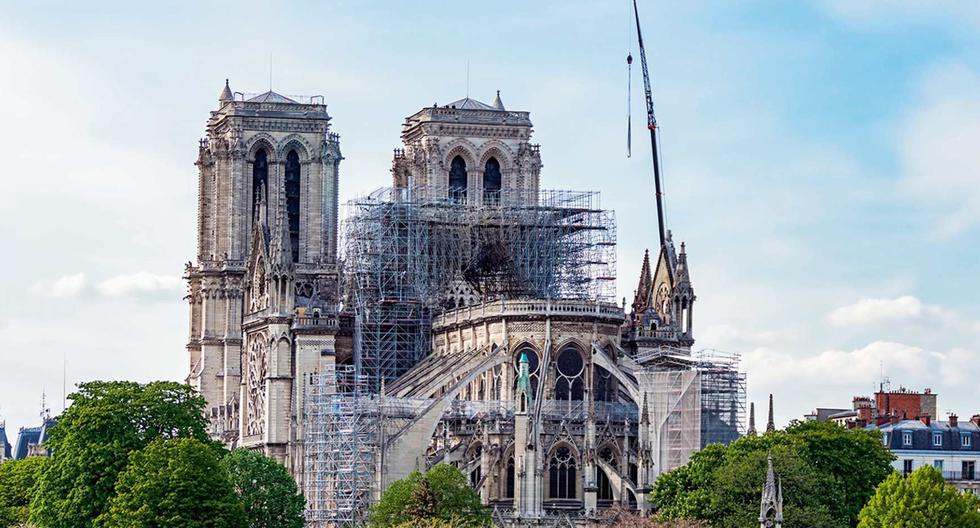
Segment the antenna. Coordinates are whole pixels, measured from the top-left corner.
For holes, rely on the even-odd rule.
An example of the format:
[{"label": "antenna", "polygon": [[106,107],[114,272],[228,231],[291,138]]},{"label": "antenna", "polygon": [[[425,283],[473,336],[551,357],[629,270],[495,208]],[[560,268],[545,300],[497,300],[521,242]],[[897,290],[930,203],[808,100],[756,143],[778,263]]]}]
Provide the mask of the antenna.
[{"label": "antenna", "polygon": [[271,51],[270,50],[269,59],[269,91],[271,92],[272,91],[273,83],[273,55]]},{"label": "antenna", "polygon": [[470,62],[471,61],[467,60],[466,79],[466,98],[469,98],[470,75]]}]

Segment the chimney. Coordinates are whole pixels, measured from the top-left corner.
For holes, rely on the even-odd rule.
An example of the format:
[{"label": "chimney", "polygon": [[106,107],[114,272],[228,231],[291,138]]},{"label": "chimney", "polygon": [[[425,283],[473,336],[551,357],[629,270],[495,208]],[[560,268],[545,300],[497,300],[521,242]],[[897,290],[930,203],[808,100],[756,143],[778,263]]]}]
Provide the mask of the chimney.
[{"label": "chimney", "polygon": [[976,414],[974,415],[973,415],[970,421],[975,425],[979,426],[980,428],[980,414]]},{"label": "chimney", "polygon": [[920,416],[921,421],[924,425],[929,426],[931,422],[930,416],[927,414]]},{"label": "chimney", "polygon": [[950,414],[948,418],[948,423],[949,427],[958,427],[958,416],[955,414]]}]

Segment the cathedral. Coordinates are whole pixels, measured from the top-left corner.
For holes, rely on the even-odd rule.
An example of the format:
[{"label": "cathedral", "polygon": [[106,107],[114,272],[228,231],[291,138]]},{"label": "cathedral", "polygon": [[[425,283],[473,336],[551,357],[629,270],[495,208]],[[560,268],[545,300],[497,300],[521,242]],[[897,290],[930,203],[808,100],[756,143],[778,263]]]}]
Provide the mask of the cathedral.
[{"label": "cathedral", "polygon": [[199,187],[197,260],[186,266],[190,325],[188,382],[206,397],[212,435],[230,446],[258,450],[282,462],[294,475],[307,498],[309,526],[337,526],[359,521],[390,482],[442,462],[462,469],[501,525],[585,524],[613,505],[646,512],[652,482],[708,443],[732,441],[743,433],[745,380],[736,356],[693,351],[695,295],[685,245],[676,248],[669,230],[645,256],[631,306],[616,303],[616,229],[614,212],[599,208],[598,193],[542,189],[542,148],[533,142],[530,112],[506,109],[499,92],[490,104],[469,98],[421,108],[403,120],[402,145],[393,152],[391,187],[348,201],[342,222],[339,213],[340,144],[323,98],[233,92],[226,82],[198,150]]}]

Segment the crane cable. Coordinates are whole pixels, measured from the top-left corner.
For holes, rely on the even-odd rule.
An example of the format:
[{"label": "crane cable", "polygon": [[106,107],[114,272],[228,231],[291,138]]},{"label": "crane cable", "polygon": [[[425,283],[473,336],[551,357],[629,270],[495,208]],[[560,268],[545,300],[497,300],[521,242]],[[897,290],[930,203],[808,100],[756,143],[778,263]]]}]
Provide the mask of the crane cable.
[{"label": "crane cable", "polygon": [[627,83],[627,157],[631,158],[631,73],[631,69],[633,58],[631,53],[632,47],[632,13],[628,11],[629,15],[627,24],[628,30],[628,54],[626,60],[628,68]]}]

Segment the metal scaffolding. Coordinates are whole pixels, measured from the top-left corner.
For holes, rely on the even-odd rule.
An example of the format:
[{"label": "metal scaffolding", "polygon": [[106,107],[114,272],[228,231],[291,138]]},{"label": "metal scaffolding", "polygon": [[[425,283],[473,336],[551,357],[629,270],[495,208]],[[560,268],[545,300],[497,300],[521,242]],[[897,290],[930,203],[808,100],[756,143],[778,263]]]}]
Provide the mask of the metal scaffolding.
[{"label": "metal scaffolding", "polygon": [[730,444],[744,433],[746,390],[746,374],[739,371],[740,355],[711,349],[690,353],[685,350],[667,347],[646,352],[641,357],[644,365],[641,377],[641,389],[648,394],[651,417],[651,437],[654,443],[654,452],[658,454],[657,474],[682,466],[693,453],[712,443]]},{"label": "metal scaffolding", "polygon": [[729,444],[744,434],[744,423],[746,400],[746,374],[739,371],[740,356],[736,353],[731,353],[708,349],[696,353],[701,380],[701,448],[713,443]]},{"label": "metal scaffolding", "polygon": [[352,368],[338,368],[312,377],[305,396],[306,408],[306,419],[304,439],[304,493],[307,503],[307,526],[317,528],[336,528],[360,525],[364,523],[373,492],[379,418],[378,398],[368,392],[368,380],[355,374]]},{"label": "metal scaffolding", "polygon": [[383,189],[348,203],[345,224],[345,270],[349,295],[356,317],[355,342],[355,366],[376,392],[383,381],[392,383],[428,353],[432,311],[491,300],[523,298],[615,301],[616,248],[614,213],[600,209],[599,193],[564,191],[503,191],[489,200],[473,201],[430,187],[422,189]]}]

